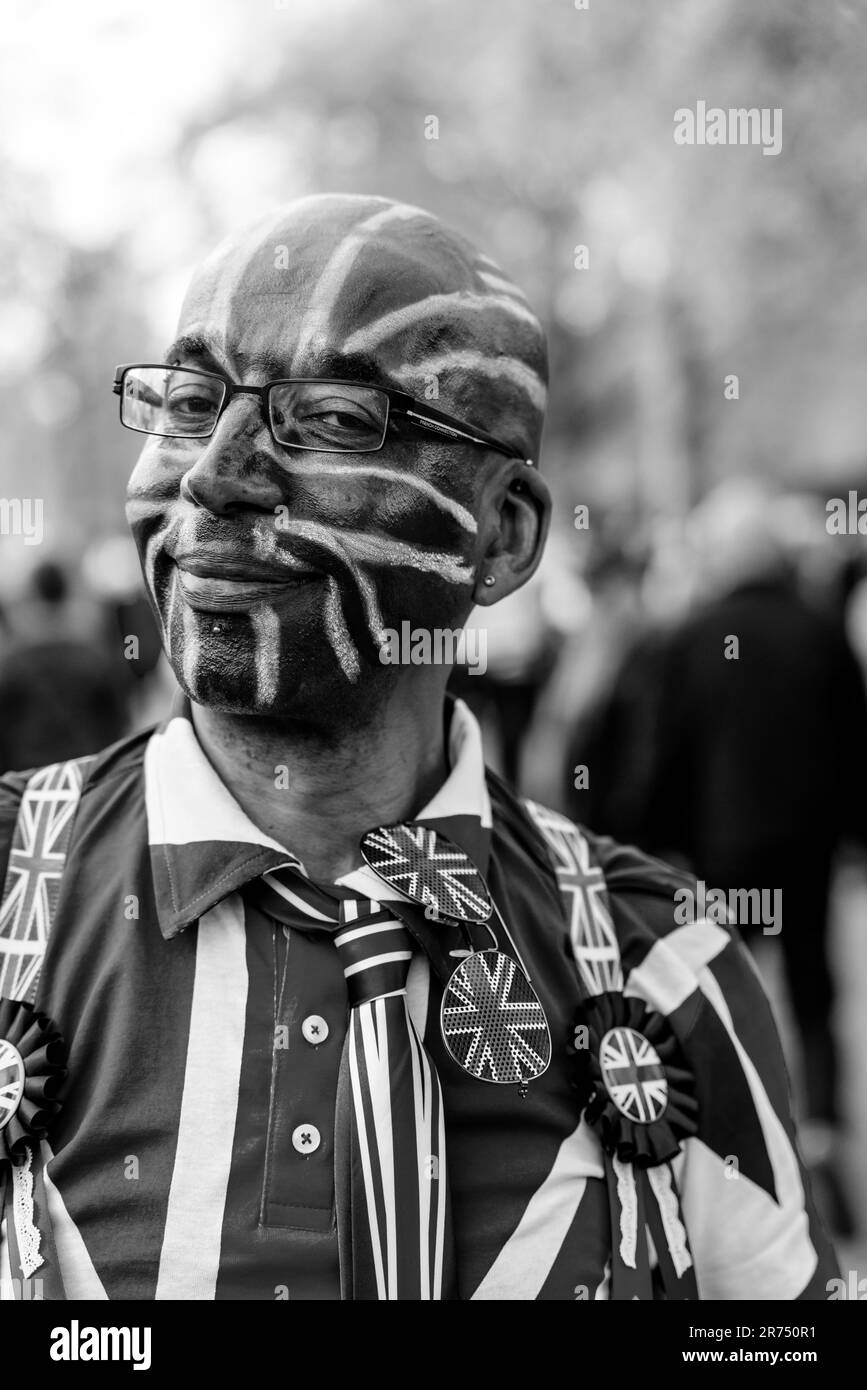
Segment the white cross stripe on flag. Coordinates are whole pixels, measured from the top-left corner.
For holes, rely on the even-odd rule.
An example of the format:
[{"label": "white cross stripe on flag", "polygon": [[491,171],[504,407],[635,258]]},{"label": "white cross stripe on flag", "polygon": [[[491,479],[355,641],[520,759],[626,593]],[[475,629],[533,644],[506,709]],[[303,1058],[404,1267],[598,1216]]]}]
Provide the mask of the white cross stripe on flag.
[{"label": "white cross stripe on flag", "polygon": [[668,1100],[668,1086],[659,1055],[649,1041],[640,1033],[628,1027],[618,1027],[605,1034],[600,1045],[599,1061],[605,1086],[616,1107],[628,1118],[639,1124],[648,1124],[658,1119],[665,1111]]},{"label": "white cross stripe on flag", "polygon": [[527,799],[524,804],[552,851],[559,888],[569,904],[570,920],[570,936],[574,957],[584,984],[591,994],[623,990],[623,978],[619,947],[606,900],[606,883],[601,868],[592,863],[589,846],[577,827],[560,814]]},{"label": "white cross stripe on flag", "polygon": [[0,1130],[4,1129],[18,1109],[23,1092],[25,1075],[23,1062],[17,1049],[8,1039],[2,1038],[0,1042]]},{"label": "white cross stripe on flag", "polygon": [[68,838],[82,786],[82,765],[87,759],[51,765],[37,771],[29,781],[23,793],[9,859],[0,914],[0,996],[14,1000],[27,1000],[33,993],[41,966],[64,865]]}]

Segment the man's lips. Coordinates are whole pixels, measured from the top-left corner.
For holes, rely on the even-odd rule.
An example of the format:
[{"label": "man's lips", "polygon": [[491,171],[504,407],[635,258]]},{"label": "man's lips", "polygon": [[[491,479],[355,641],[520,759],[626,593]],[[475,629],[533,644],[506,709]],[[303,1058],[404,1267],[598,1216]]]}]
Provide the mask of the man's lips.
[{"label": "man's lips", "polygon": [[191,607],[209,611],[246,611],[251,604],[260,601],[275,601],[289,592],[323,577],[322,572],[298,559],[288,551],[281,551],[280,565],[268,565],[238,557],[236,553],[203,547],[195,551],[174,556],[179,585],[184,597]]}]

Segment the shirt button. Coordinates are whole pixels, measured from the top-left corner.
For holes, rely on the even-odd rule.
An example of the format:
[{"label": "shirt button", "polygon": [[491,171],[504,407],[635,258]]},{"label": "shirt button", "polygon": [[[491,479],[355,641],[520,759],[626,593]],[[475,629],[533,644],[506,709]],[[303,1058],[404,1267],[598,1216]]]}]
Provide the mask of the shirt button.
[{"label": "shirt button", "polygon": [[292,1144],[296,1151],[305,1155],[311,1154],[317,1150],[321,1142],[321,1136],[319,1130],[312,1124],[303,1124],[296,1127],[292,1134]]},{"label": "shirt button", "polygon": [[304,1039],[310,1044],[315,1046],[325,1041],[329,1035],[329,1027],[324,1018],[318,1015],[310,1015],[303,1020],[301,1027]]}]

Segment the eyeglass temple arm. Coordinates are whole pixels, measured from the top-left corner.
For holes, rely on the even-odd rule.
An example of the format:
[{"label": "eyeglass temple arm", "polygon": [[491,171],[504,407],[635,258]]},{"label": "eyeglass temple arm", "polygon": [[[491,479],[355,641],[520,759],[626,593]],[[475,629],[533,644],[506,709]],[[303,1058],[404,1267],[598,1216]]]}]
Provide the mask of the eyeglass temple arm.
[{"label": "eyeglass temple arm", "polygon": [[[522,457],[519,453],[496,440],[492,436],[479,432],[472,433],[435,418],[431,415],[423,414],[409,407],[394,406],[395,413],[400,413],[413,420],[420,426],[434,432],[443,434],[453,438],[459,438],[488,447],[508,458]],[[523,459],[528,466],[533,466],[533,460]]]}]

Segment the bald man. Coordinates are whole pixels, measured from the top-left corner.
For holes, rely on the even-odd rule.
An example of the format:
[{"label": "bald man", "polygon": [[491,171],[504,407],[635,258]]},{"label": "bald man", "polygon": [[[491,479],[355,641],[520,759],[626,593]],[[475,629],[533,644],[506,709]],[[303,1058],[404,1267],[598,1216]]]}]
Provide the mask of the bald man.
[{"label": "bald man", "polygon": [[[117,369],[122,424],[144,435],[127,507],[148,590],[180,692],[167,722],[94,758],[4,778],[0,806],[7,871],[0,935],[0,1133],[7,1155],[1,1279],[9,1297],[38,1279],[45,1298],[364,1299],[822,1298],[835,1266],[813,1213],[794,1143],[785,1075],[766,1003],[737,941],[724,922],[679,923],[674,907],[688,880],[518,797],[485,769],[479,729],[466,707],[447,698],[448,633],[531,578],[543,549],[551,504],[537,464],[546,392],[545,335],[522,294],[499,267],[425,211],[375,197],[306,198],[220,247],[195,276],[165,360]],[[408,624],[412,651],[388,640]]]}]

